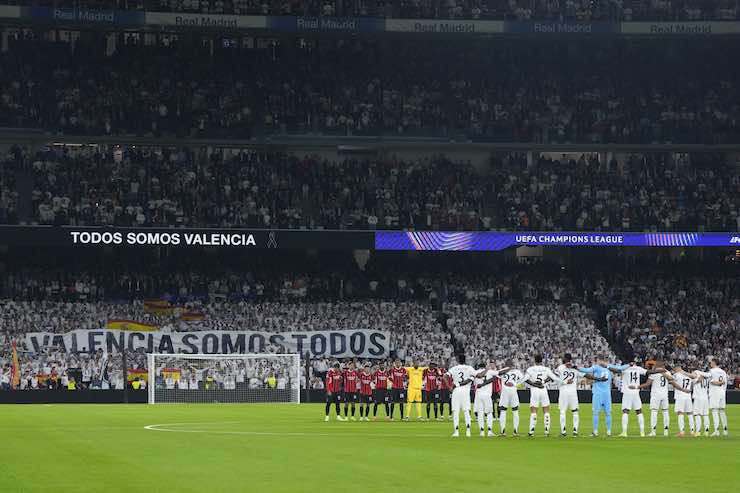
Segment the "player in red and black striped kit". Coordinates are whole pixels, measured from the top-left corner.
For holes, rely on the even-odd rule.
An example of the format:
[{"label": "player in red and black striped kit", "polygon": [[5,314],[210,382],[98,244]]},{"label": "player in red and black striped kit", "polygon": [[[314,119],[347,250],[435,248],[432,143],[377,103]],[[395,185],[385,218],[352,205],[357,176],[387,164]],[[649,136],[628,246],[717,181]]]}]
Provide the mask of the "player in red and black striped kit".
[{"label": "player in red and black striped kit", "polygon": [[378,419],[377,418],[378,404],[383,403],[385,410],[385,419],[389,421],[390,415],[388,393],[388,383],[389,373],[385,369],[384,363],[381,363],[373,373],[374,391],[373,398],[374,402],[373,411],[374,420]]},{"label": "player in red and black striped kit", "polygon": [[390,419],[393,420],[394,407],[397,402],[399,406],[402,421],[404,417],[404,404],[406,400],[406,381],[408,377],[406,369],[402,367],[400,359],[396,359],[393,366],[390,371],[390,377],[392,381],[392,389],[393,399],[390,406]]},{"label": "player in red and black striped kit", "polygon": [[440,419],[444,419],[444,404],[447,403],[449,411],[449,418],[452,419],[452,415],[451,392],[454,387],[453,377],[447,374],[447,368],[440,368],[438,373],[442,374],[440,388],[440,406],[439,404]]},{"label": "player in red and black striped kit", "polygon": [[346,420],[348,417],[348,410],[351,404],[351,419],[355,421],[355,407],[359,398],[358,394],[359,386],[359,375],[355,368],[354,362],[350,362],[347,369],[343,372],[344,388],[344,415]]},{"label": "player in red and black striped kit", "polygon": [[329,421],[329,415],[332,401],[335,405],[337,420],[342,421],[346,419],[341,417],[340,408],[340,401],[342,389],[342,381],[343,379],[339,364],[336,364],[327,372],[325,385],[326,391],[326,398],[325,421]]},{"label": "player in red and black striped kit", "polygon": [[440,386],[441,384],[441,375],[439,374],[435,363],[430,363],[428,368],[424,371],[424,382],[426,406],[426,410],[427,420],[431,419],[430,412],[433,405],[435,419],[438,419],[438,405],[441,400]]},{"label": "player in red and black striped kit", "polygon": [[373,377],[370,371],[370,365],[368,364],[359,372],[360,396],[360,421],[369,421],[370,405],[373,399],[372,394],[372,387]]}]

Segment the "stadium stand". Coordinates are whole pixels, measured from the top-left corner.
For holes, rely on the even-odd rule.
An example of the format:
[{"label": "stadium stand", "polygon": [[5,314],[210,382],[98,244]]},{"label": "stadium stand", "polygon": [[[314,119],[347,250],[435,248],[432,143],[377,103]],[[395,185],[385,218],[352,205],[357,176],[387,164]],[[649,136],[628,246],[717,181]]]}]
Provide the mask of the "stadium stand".
[{"label": "stadium stand", "polygon": [[416,2],[395,2],[348,0],[299,1],[257,0],[98,0],[86,1],[48,0],[14,1],[10,0],[10,4],[126,10],[185,13],[252,15],[330,16],[407,18],[428,19],[496,19],[519,20],[555,20],[578,21],[639,20],[681,21],[692,20],[737,20],[738,4],[735,0],[708,3],[696,0],[689,0],[680,2],[599,0],[581,1],[575,0],[557,1],[487,0],[427,0]]},{"label": "stadium stand", "polygon": [[[254,136],[296,134],[433,136],[475,141],[567,143],[689,143],[716,144],[736,142],[740,135],[737,65],[721,61],[740,57],[736,43],[723,40],[677,40],[669,46],[659,41],[598,43],[589,51],[567,43],[541,44],[507,40],[492,45],[476,37],[450,42],[410,40],[399,47],[378,40],[312,39],[269,47],[196,47],[190,42],[149,45],[131,34],[121,35],[112,52],[103,41],[81,43],[51,42],[19,35],[0,56],[0,84],[4,88],[0,106],[0,126],[39,128],[55,133],[91,135],[143,135],[249,139]],[[630,70],[612,70],[629,60]]]},{"label": "stadium stand", "polygon": [[[352,229],[507,230],[724,231],[740,229],[740,171],[721,156],[694,156],[691,165],[666,162],[666,155],[631,155],[623,164],[598,162],[588,155],[572,158],[542,157],[530,166],[517,154],[494,159],[485,170],[441,156],[412,160],[389,157],[331,159],[280,152],[216,152],[204,157],[186,149],[137,148],[91,152],[56,150],[16,152],[5,160],[6,166],[28,169],[33,185],[26,190],[34,214],[27,222],[48,225],[77,225],[303,228]],[[19,219],[14,211],[19,192],[3,185],[2,214],[10,224]]]},{"label": "stadium stand", "polygon": [[[210,265],[177,272],[171,264],[161,266],[172,273],[155,282],[156,273],[134,272],[119,278],[114,268],[66,274],[15,269],[0,284],[0,332],[4,337],[0,365],[7,373],[11,341],[22,343],[24,333],[41,331],[63,333],[73,329],[102,329],[110,319],[124,319],[155,324],[165,331],[233,330],[286,331],[377,329],[391,332],[394,355],[406,361],[448,360],[454,354],[464,354],[470,362],[490,357],[502,365],[510,359],[517,366],[527,366],[533,353],[544,350],[545,364],[555,366],[566,351],[585,363],[599,353],[614,361],[635,354],[644,358],[695,363],[712,356],[721,358],[730,374],[740,374],[740,350],[735,341],[740,321],[740,284],[733,270],[705,261],[656,264],[655,256],[627,268],[623,260],[582,271],[562,270],[556,266],[510,267],[496,264],[484,269],[479,261],[457,259],[435,272],[433,259],[408,264],[393,256],[382,256],[366,265],[366,271],[345,266],[340,274],[326,262],[316,271],[333,272],[345,281],[335,285],[326,273],[323,280],[304,281],[276,276],[272,279],[251,274],[221,276]],[[22,353],[25,374],[63,374],[65,368],[94,368],[100,374],[102,354],[62,353],[53,349],[38,355],[29,349]],[[160,313],[150,311],[144,301],[155,293],[166,296],[179,309]],[[309,385],[317,385],[330,359],[313,361],[309,375]],[[133,371],[147,369],[144,354],[136,351],[128,357]],[[109,372],[120,372],[120,361],[111,357]],[[200,314],[196,320],[184,320],[182,311]],[[267,344],[265,352],[276,352],[278,347]],[[289,273],[290,263],[282,268]],[[477,275],[467,274],[477,268]]]}]

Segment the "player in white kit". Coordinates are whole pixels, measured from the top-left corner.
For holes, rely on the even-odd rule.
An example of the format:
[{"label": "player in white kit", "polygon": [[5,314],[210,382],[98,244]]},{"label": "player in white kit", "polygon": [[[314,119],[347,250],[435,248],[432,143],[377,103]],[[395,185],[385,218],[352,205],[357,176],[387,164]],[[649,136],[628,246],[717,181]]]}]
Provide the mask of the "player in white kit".
[{"label": "player in white kit", "polygon": [[567,436],[566,429],[566,413],[569,408],[571,410],[573,419],[573,436],[578,436],[579,420],[577,385],[582,375],[575,367],[572,362],[572,358],[570,354],[566,353],[563,359],[563,363],[556,369],[555,373],[560,377],[558,405],[560,416],[561,437]]},{"label": "player in white kit", "polygon": [[714,431],[711,436],[719,436],[720,419],[723,429],[723,433],[726,437],[728,433],[726,410],[726,394],[728,377],[726,372],[720,368],[717,360],[713,358],[710,362],[710,368],[709,372],[710,376],[709,395],[709,409],[711,410],[714,426]]},{"label": "player in white kit", "polygon": [[674,411],[677,417],[679,431],[678,436],[685,437],[685,416],[690,417],[688,418],[690,432],[693,436],[694,430],[694,422],[692,416],[693,408],[691,396],[693,380],[684,373],[680,364],[674,365],[672,378],[668,379],[669,383],[675,388],[675,396]]},{"label": "player in white kit", "polygon": [[682,372],[693,379],[692,389],[693,405],[692,409],[695,423],[695,428],[694,437],[701,436],[702,424],[702,418],[703,416],[705,434],[709,436],[709,407],[708,394],[709,382],[711,377],[709,373],[697,370],[691,373]]},{"label": "player in white kit", "polygon": [[621,390],[623,395],[622,400],[622,431],[619,437],[628,437],[627,431],[629,424],[629,412],[634,410],[637,417],[641,437],[645,436],[644,427],[645,429],[644,416],[642,413],[642,404],[639,392],[641,387],[640,380],[641,376],[648,375],[665,371],[664,367],[651,370],[647,370],[637,364],[638,360],[634,358],[628,365],[608,365],[610,370],[617,373],[621,373],[622,381]]},{"label": "player in white kit", "polygon": [[[673,377],[670,372],[652,374],[648,376],[648,381],[640,387],[645,387],[650,386],[651,391],[650,399],[651,421],[651,430],[648,436],[655,437],[658,418],[658,410],[662,410],[663,420],[663,435],[668,437],[670,424],[668,390],[669,388],[669,379]],[[656,367],[665,367],[663,361],[656,361]]]},{"label": "player in white kit", "polygon": [[[463,411],[466,427],[466,436],[471,437],[470,395],[471,389],[471,384],[478,375],[478,372],[473,367],[463,364],[458,364],[448,369],[447,374],[451,376],[453,381],[454,387],[452,391],[451,401],[452,415],[454,426],[453,437],[459,437],[459,412]],[[485,373],[485,369],[481,372],[481,376]]]},{"label": "player in white kit", "polygon": [[[484,424],[487,425],[487,436],[491,437],[495,436],[493,429],[493,402],[492,398],[494,382],[501,372],[493,368],[493,362],[486,365],[482,365],[482,368],[475,380],[475,391],[474,410],[476,413],[480,431],[480,436],[485,436]],[[503,372],[508,371],[505,368]]]},{"label": "player in white kit", "polygon": [[531,386],[530,403],[530,411],[529,436],[533,438],[537,420],[537,408],[541,406],[543,410],[544,426],[544,432],[545,436],[549,436],[550,426],[550,414],[549,410],[550,402],[548,392],[544,385],[550,381],[559,382],[562,380],[548,368],[541,365],[543,358],[541,354],[536,354],[534,357],[535,365],[527,369],[525,373],[526,382]]},{"label": "player in white kit", "polygon": [[[524,376],[517,368],[506,372],[501,371],[499,377],[502,382],[502,386],[499,404],[500,416],[499,424],[500,428],[500,434],[506,437],[506,430],[507,414],[510,409],[512,413],[512,418],[513,436],[518,436],[519,416],[519,401],[517,387],[526,380]],[[506,364],[507,368],[513,366],[513,362],[509,361]]]}]

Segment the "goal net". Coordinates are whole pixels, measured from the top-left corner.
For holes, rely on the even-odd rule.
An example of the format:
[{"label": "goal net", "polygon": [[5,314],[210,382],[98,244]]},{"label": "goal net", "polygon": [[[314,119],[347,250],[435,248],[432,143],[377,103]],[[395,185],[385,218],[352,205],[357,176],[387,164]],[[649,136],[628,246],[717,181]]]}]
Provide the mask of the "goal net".
[{"label": "goal net", "polygon": [[184,354],[148,354],[148,400],[150,404],[159,403],[229,403],[300,402],[300,356],[296,354],[227,354],[190,355]]}]

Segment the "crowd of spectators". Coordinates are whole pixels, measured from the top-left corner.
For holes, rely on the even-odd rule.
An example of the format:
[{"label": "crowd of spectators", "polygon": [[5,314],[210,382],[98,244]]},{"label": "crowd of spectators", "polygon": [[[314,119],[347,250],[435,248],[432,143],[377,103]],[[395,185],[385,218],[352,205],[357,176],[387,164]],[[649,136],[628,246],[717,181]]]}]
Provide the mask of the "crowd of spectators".
[{"label": "crowd of spectators", "polygon": [[457,341],[465,347],[466,359],[478,361],[488,358],[494,359],[501,368],[509,362],[516,368],[524,370],[532,364],[532,355],[540,352],[543,356],[543,364],[555,368],[560,364],[563,354],[570,353],[582,365],[601,353],[611,361],[617,359],[608,342],[598,331],[593,315],[587,307],[576,303],[561,304],[531,300],[527,303],[492,305],[475,304],[451,305],[447,310],[452,318],[448,322]]},{"label": "crowd of spectators", "polygon": [[16,170],[12,164],[14,160],[8,160],[11,162],[0,162],[0,224],[14,224],[18,222],[17,205],[18,207],[18,192],[16,186]]},{"label": "crowd of spectators", "polygon": [[[360,39],[283,40],[264,49],[245,46],[205,48],[171,39],[167,45],[146,45],[128,34],[109,55],[101,42],[52,42],[30,39],[11,40],[7,51],[0,54],[0,126],[39,128],[56,133],[96,135],[189,136],[248,139],[255,136],[289,134],[433,136],[459,140],[560,143],[733,143],[740,135],[739,67],[722,60],[740,58],[737,44],[721,38],[709,40],[673,40],[669,45],[656,40],[579,45],[517,40],[493,44],[479,39],[444,41],[411,39],[402,44]],[[614,70],[629,63],[629,70]]]},{"label": "crowd of spectators", "polygon": [[9,4],[67,7],[186,13],[253,15],[335,16],[355,17],[362,16],[397,18],[542,20],[563,21],[651,20],[672,21],[701,20],[737,20],[738,6],[737,0],[722,0],[715,2],[707,2],[699,0],[670,1],[575,0],[422,0],[411,2],[389,2],[381,0],[157,0],[8,0]]},{"label": "crowd of spectators", "polygon": [[[478,261],[450,259],[447,277],[421,265],[404,265],[392,257],[366,264],[366,275],[347,274],[357,288],[322,291],[321,296],[310,296],[310,288],[293,298],[281,290],[284,280],[263,280],[261,294],[244,295],[243,286],[255,281],[254,275],[232,274],[220,279],[216,270],[210,279],[206,272],[177,273],[157,284],[131,290],[130,279],[111,281],[116,287],[85,293],[85,285],[103,285],[116,278],[116,271],[79,274],[82,281],[49,289],[17,290],[34,276],[31,271],[8,272],[0,286],[0,330],[3,345],[0,362],[5,378],[9,373],[11,342],[18,343],[25,374],[62,375],[67,368],[81,368],[84,386],[93,386],[95,371],[102,373],[100,354],[63,353],[53,346],[40,352],[23,345],[28,332],[62,333],[77,329],[103,329],[109,319],[125,319],[153,324],[163,331],[248,330],[271,332],[323,330],[372,329],[390,332],[392,355],[407,363],[435,361],[445,364],[455,354],[464,354],[470,363],[490,358],[502,366],[509,363],[521,368],[528,366],[535,351],[544,353],[546,364],[555,368],[563,354],[569,351],[579,363],[589,363],[599,353],[614,361],[636,354],[644,358],[702,366],[708,356],[717,357],[730,375],[740,375],[740,350],[736,342],[740,321],[740,286],[737,276],[705,266],[692,270],[681,264],[665,264],[659,269],[634,265],[611,273],[571,271],[542,265],[538,267],[494,268]],[[198,283],[171,297],[172,311],[153,312],[142,302],[153,289],[165,289],[186,279],[199,279]],[[310,387],[316,388],[328,360],[313,361],[308,379]],[[129,355],[129,366],[137,371],[147,369],[143,352]],[[121,373],[120,358],[111,358],[109,371]],[[268,353],[281,352],[281,347],[269,344],[263,349]],[[198,313],[198,319],[184,320],[181,312]],[[41,287],[50,279],[42,276],[34,283]],[[144,279],[144,271],[132,273],[131,278]],[[29,376],[28,386],[39,386]],[[65,385],[59,379],[47,385]],[[474,264],[479,272],[468,274]],[[109,381],[114,388],[123,382]],[[384,270],[386,278],[374,275]]]},{"label": "crowd of spectators", "polygon": [[607,310],[607,327],[617,342],[624,346],[628,354],[636,354],[644,359],[657,358],[666,361],[682,361],[689,365],[705,365],[705,355],[712,355],[718,358],[722,365],[735,371],[740,365],[740,349],[737,345],[737,337],[740,332],[740,284],[737,277],[663,275],[659,276],[629,276],[610,280],[599,285],[595,296]]},{"label": "crowd of spectators", "polygon": [[[35,214],[30,223],[84,225],[360,229],[483,230],[731,231],[740,229],[740,172],[721,157],[697,156],[691,165],[666,162],[667,155],[632,155],[622,163],[600,163],[590,156],[555,159],[543,156],[528,167],[524,158],[513,155],[481,168],[438,155],[414,160],[391,157],[328,159],[315,156],[299,156],[278,152],[255,152],[199,154],[182,149],[154,149],[138,148],[78,153],[58,149],[17,155],[34,176],[30,200]],[[10,188],[2,192],[11,209],[18,192]],[[12,221],[15,215],[8,213],[5,220]]]}]

